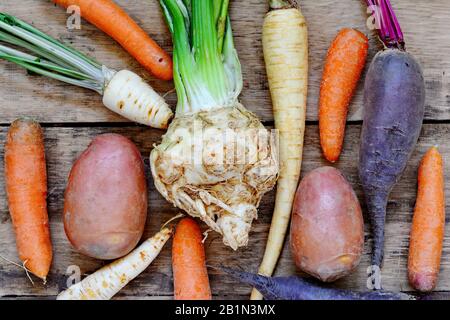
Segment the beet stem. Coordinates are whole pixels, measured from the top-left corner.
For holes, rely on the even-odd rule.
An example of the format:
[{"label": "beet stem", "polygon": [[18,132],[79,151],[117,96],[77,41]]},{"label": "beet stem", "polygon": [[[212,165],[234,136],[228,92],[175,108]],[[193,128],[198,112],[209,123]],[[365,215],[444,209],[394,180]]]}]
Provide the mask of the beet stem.
[{"label": "beet stem", "polygon": [[375,19],[377,19],[378,25],[381,27],[378,31],[380,38],[386,47],[391,48],[396,48],[404,51],[405,47],[404,36],[400,25],[390,2],[390,0],[366,0],[367,6],[374,6],[377,8],[378,12],[375,13]]}]

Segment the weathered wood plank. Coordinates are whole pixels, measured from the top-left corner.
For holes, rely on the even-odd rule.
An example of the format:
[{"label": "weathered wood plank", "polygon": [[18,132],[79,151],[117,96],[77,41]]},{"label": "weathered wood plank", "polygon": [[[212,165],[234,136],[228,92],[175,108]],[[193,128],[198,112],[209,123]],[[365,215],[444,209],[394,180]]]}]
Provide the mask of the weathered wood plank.
[{"label": "weathered wood plank", "polygon": [[[31,116],[42,122],[121,122],[125,120],[104,108],[97,94],[86,90],[28,75],[17,67],[5,62],[0,62],[0,103],[2,107],[1,123],[8,123],[20,116]],[[443,0],[417,1],[397,0],[393,2],[406,35],[408,49],[417,56],[424,68],[427,90],[426,119],[450,119],[450,61],[447,57],[450,47],[450,39],[447,28],[450,17],[450,2]],[[144,75],[157,91],[164,93],[172,89],[172,83],[159,81],[150,76],[123,50],[103,33],[87,23],[83,22],[81,30],[68,31],[66,27],[66,13],[46,0],[22,0],[18,6],[16,0],[3,0],[0,4],[0,11],[5,11],[24,19],[59,39],[69,42],[75,47],[90,54],[106,65],[117,69],[128,68]],[[263,120],[271,121],[273,118],[262,55],[261,40],[261,25],[268,6],[262,0],[251,0],[247,1],[231,1],[231,14],[237,47],[242,62],[244,77],[244,88],[241,98],[244,104],[257,113]],[[318,0],[316,1],[301,1],[302,10],[308,21],[310,36],[310,92],[308,102],[308,120],[317,120],[317,99],[323,63],[328,46],[339,29],[345,27],[356,27],[367,33],[365,25],[366,15],[360,3],[352,0],[338,1]],[[167,50],[171,51],[171,39],[161,17],[158,1],[142,0],[117,0],[143,28],[160,44]],[[351,105],[349,119],[354,120],[361,120],[362,85],[360,85],[356,97]],[[376,37],[371,36],[371,46],[370,59],[374,54],[377,47]],[[167,97],[172,106],[176,99],[173,93]]]},{"label": "weathered wood plank", "polygon": [[[65,271],[69,265],[78,265],[83,273],[91,273],[102,265],[100,261],[82,256],[73,250],[65,237],[62,222],[63,194],[67,177],[73,162],[95,135],[106,132],[120,133],[132,139],[138,146],[146,162],[148,175],[148,156],[153,144],[160,139],[160,131],[132,126],[121,128],[67,128],[55,127],[45,128],[46,145],[48,162],[49,210],[55,257],[48,283],[45,287],[38,283],[33,287],[27,279],[23,271],[0,259],[0,296],[22,295],[31,296],[53,296],[66,285]],[[386,255],[383,273],[383,281],[385,289],[408,291],[412,289],[407,285],[406,273],[406,260],[411,217],[415,199],[417,165],[424,152],[432,145],[439,145],[445,159],[450,157],[450,146],[447,142],[450,138],[450,126],[441,124],[425,125],[417,148],[402,179],[394,190],[389,204],[386,231]],[[274,193],[272,192],[263,199],[259,220],[255,222],[248,247],[237,252],[233,252],[224,246],[217,234],[211,234],[206,243],[208,264],[239,267],[252,271],[256,270],[262,256],[270,222],[274,198]],[[155,296],[170,296],[173,290],[171,277],[170,244],[164,249],[160,257],[147,270],[120,293],[119,298],[134,296],[150,297]],[[363,204],[362,191],[358,184],[357,169],[358,144],[360,131],[360,125],[351,125],[348,129],[345,148],[340,162],[335,165],[343,172],[355,188],[358,196]],[[0,255],[18,262],[15,250],[15,241],[5,198],[3,169],[0,172]],[[161,198],[149,177],[149,193],[150,205],[145,237],[153,235],[162,223],[178,211]],[[230,278],[210,270],[213,293],[222,298],[235,298],[247,295],[250,291],[249,287],[237,284]],[[319,166],[327,164],[320,155],[317,126],[308,126],[306,134],[305,159],[302,173],[306,173]],[[336,286],[364,290],[366,281],[365,271],[369,263],[371,236],[366,225],[366,244],[364,257],[358,269],[351,276],[339,281]],[[450,292],[450,224],[448,224],[445,242],[440,281],[437,290]],[[277,272],[280,275],[288,275],[296,273],[286,244]],[[0,142],[4,141],[7,128],[0,129]],[[3,147],[0,147],[0,167],[3,167]],[[446,181],[446,193],[450,193],[450,180]],[[450,178],[450,166],[446,166],[446,175]]]}]

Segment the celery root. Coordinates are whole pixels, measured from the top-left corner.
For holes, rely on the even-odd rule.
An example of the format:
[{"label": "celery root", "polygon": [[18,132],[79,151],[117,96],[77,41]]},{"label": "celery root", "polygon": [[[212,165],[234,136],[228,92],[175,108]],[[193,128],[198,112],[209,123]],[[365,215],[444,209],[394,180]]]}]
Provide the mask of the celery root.
[{"label": "celery root", "polygon": [[0,58],[18,65],[33,73],[92,90],[103,96],[103,104],[112,111],[132,121],[157,128],[167,128],[169,122],[174,114],[163,98],[159,95],[139,76],[131,71],[123,70],[117,72],[97,62],[85,55],[45,34],[32,26],[13,16],[0,12]]},{"label": "celery root", "polygon": [[[265,253],[258,273],[265,276],[271,276],[274,270],[281,252],[290,218],[294,198],[300,175],[305,125],[308,72],[308,46],[306,22],[300,10],[283,1],[271,1],[270,5],[273,10],[266,15],[263,27],[263,49],[272,101],[275,121],[275,127],[279,132],[279,154],[280,170],[277,188],[275,207]],[[263,296],[254,288],[251,300],[260,300]]]},{"label": "celery root", "polygon": [[171,0],[161,0],[162,9],[173,38],[174,48],[174,80],[178,98],[176,115],[161,143],[152,150],[150,157],[150,165],[156,188],[166,199],[192,216],[200,218],[212,229],[223,235],[224,243],[234,249],[247,245],[249,233],[253,220],[257,218],[257,209],[263,194],[274,187],[278,174],[277,142],[256,116],[239,103],[238,98],[242,88],[242,78],[241,67],[234,45],[230,20],[228,16],[228,0],[193,0],[189,1]]}]

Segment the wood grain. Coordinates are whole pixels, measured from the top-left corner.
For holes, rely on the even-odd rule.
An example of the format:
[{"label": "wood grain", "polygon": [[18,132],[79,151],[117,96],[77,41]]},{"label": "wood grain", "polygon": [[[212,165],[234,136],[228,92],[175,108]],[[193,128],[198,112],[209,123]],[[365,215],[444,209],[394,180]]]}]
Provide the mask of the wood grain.
[{"label": "wood grain", "polygon": [[[0,103],[2,107],[1,123],[9,123],[19,116],[31,116],[42,122],[74,123],[79,122],[122,122],[127,121],[103,107],[99,96],[94,92],[34,76],[27,75],[23,70],[9,63],[0,61]],[[448,54],[450,47],[450,38],[448,34],[448,22],[450,18],[450,2],[445,0],[418,1],[396,0],[392,2],[405,32],[408,50],[414,54],[423,65],[427,87],[426,118],[432,120],[450,120],[450,60]],[[158,92],[165,93],[172,89],[172,83],[157,80],[143,70],[122,48],[100,31],[83,21],[80,30],[67,30],[66,25],[67,15],[63,9],[55,6],[48,0],[22,0],[18,6],[16,0],[1,0],[0,10],[14,15],[34,25],[56,38],[69,43],[84,52],[88,53],[107,66],[118,69],[127,68],[143,75]],[[255,112],[265,121],[272,121],[273,118],[261,48],[261,28],[264,16],[267,11],[266,1],[257,0],[231,1],[231,15],[236,44],[243,67],[244,81],[244,89],[241,96],[242,101],[247,107]],[[329,0],[318,0],[314,1],[300,1],[303,12],[308,21],[310,49],[310,86],[308,104],[308,121],[317,121],[317,100],[322,70],[323,62],[328,46],[339,30],[344,27],[354,27],[367,33],[366,22],[367,16],[359,2],[352,0],[335,1]],[[115,0],[164,48],[171,52],[171,39],[161,15],[157,0]],[[362,82],[350,109],[349,120],[360,120],[362,113]],[[371,35],[370,61],[379,46],[375,36]],[[168,95],[168,101],[174,106],[176,98],[174,93]]]},{"label": "wood grain", "polygon": [[[44,129],[48,163],[49,196],[48,201],[52,238],[54,245],[54,261],[47,285],[36,284],[33,288],[22,270],[0,259],[0,297],[23,296],[39,296],[51,298],[66,286],[66,268],[71,265],[78,265],[83,273],[88,274],[99,268],[103,262],[83,256],[72,249],[65,236],[62,223],[63,195],[68,174],[72,164],[78,156],[87,146],[94,136],[107,132],[115,132],[127,136],[137,144],[145,160],[148,174],[148,156],[153,144],[160,139],[160,132],[141,127],[105,128],[76,128],[48,127]],[[416,181],[417,167],[421,157],[430,146],[437,144],[445,158],[450,157],[450,147],[447,142],[450,138],[450,126],[442,124],[425,125],[417,148],[403,177],[392,193],[389,204],[386,231],[386,256],[382,276],[385,289],[400,291],[408,291],[413,290],[407,285],[406,262],[410,226],[416,192]],[[221,238],[216,234],[211,234],[206,243],[208,264],[213,266],[223,264],[252,271],[256,270],[262,256],[270,222],[275,193],[271,192],[262,201],[259,220],[255,222],[248,247],[237,252],[233,252],[222,244]],[[118,294],[118,298],[138,297],[149,298],[153,296],[168,297],[172,296],[171,251],[169,243],[151,267]],[[357,163],[358,149],[355,145],[359,139],[360,125],[350,125],[343,154],[340,162],[336,165],[353,185],[362,204],[364,200],[357,175]],[[14,237],[5,197],[3,170],[0,170],[0,255],[17,262]],[[145,238],[153,235],[162,223],[178,212],[157,193],[149,177],[149,216],[145,233]],[[216,297],[229,299],[246,298],[250,291],[248,286],[242,285],[214,270],[210,270],[212,290]],[[303,174],[327,163],[320,155],[317,126],[307,126]],[[369,264],[369,255],[371,248],[371,236],[366,225],[366,244],[364,257],[358,269],[350,276],[336,283],[337,287],[366,290],[366,269]],[[450,291],[450,224],[447,224],[447,229],[438,291]],[[290,275],[296,272],[286,243],[277,271],[277,275]],[[4,141],[7,129],[4,127],[0,129],[0,141]],[[446,179],[446,194],[450,193],[450,180]],[[446,177],[450,177],[450,166],[445,166]],[[3,148],[1,148],[0,167],[3,167]]]},{"label": "wood grain", "polygon": [[[104,108],[98,95],[89,91],[28,74],[12,64],[0,60],[0,102],[2,109],[0,122],[0,255],[17,262],[14,237],[5,196],[3,169],[3,147],[8,124],[20,116],[30,116],[44,123],[48,164],[49,193],[48,202],[55,257],[47,285],[31,285],[23,271],[0,258],[0,297],[8,299],[25,298],[53,299],[56,294],[66,287],[66,269],[77,264],[85,275],[99,268],[104,262],[82,256],[72,249],[65,236],[62,223],[63,195],[68,174],[74,161],[96,135],[108,132],[120,133],[132,139],[138,146],[146,162],[148,175],[148,156],[153,144],[159,140],[163,132],[134,125]],[[402,179],[393,191],[389,204],[386,231],[386,254],[383,272],[384,289],[399,291],[410,291],[407,281],[406,266],[411,218],[415,200],[417,167],[421,157],[430,146],[438,144],[445,160],[450,157],[450,70],[448,24],[450,17],[450,2],[445,0],[418,1],[392,0],[404,30],[408,48],[423,65],[427,89],[426,120],[435,120],[425,125],[417,148]],[[89,54],[106,65],[117,69],[126,68],[143,75],[158,92],[165,93],[173,88],[172,83],[157,80],[143,70],[122,48],[100,31],[83,21],[80,30],[67,30],[66,25],[67,13],[47,0],[21,0],[19,6],[15,0],[1,0],[0,9],[31,23],[51,35]],[[241,97],[243,103],[269,124],[273,118],[261,47],[261,27],[267,8],[266,0],[231,1],[231,15],[236,44],[243,67],[244,87]],[[358,0],[317,0],[313,1],[300,1],[302,10],[308,21],[310,49],[310,86],[308,102],[308,121],[317,121],[317,99],[324,58],[329,44],[342,27],[354,27],[366,32],[366,14]],[[211,234],[206,243],[208,262],[212,266],[221,264],[256,271],[263,253],[270,223],[274,200],[274,191],[262,200],[259,220],[255,222],[248,247],[235,253],[224,246],[218,234]],[[155,263],[120,293],[116,299],[170,299],[173,293],[169,243]],[[352,183],[362,204],[364,200],[357,173],[358,148],[362,110],[362,83],[360,83],[356,96],[350,108],[349,119],[352,123],[348,128],[343,154],[336,165]],[[157,0],[115,0],[166,50],[171,51],[171,39],[162,18]],[[164,222],[178,212],[159,195],[148,176],[150,206],[145,237],[151,237]],[[251,289],[214,270],[210,270],[212,289],[215,298],[240,299],[248,297]],[[304,153],[303,174],[327,163],[320,154],[317,126],[313,123],[307,127]],[[371,235],[366,224],[366,244],[364,258],[355,273],[333,285],[338,287],[365,290],[366,275],[371,247]],[[450,224],[447,225],[441,272],[436,297],[449,299],[450,292]],[[277,275],[290,275],[296,273],[286,244],[277,271]],[[370,62],[378,47],[378,40],[371,34]],[[176,95],[172,93],[166,97],[173,106],[176,102]],[[445,166],[446,177],[450,177],[450,166]],[[446,182],[446,194],[449,195],[450,181]]]}]

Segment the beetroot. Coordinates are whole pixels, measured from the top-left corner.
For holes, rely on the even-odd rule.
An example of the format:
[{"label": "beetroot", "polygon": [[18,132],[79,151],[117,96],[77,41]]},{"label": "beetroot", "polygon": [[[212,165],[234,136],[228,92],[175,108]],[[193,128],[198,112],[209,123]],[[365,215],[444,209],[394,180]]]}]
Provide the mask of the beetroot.
[{"label": "beetroot", "polygon": [[367,0],[369,5],[379,5],[381,17],[379,34],[386,48],[375,56],[370,66],[365,80],[364,103],[364,112],[359,164],[359,173],[366,199],[368,212],[371,219],[374,241],[372,257],[372,266],[381,267],[383,258],[384,236],[384,229],[386,214],[386,208],[390,192],[400,178],[415,147],[420,133],[424,115],[425,88],[423,75],[420,65],[412,55],[406,52],[402,33],[396,17],[388,0],[381,0],[377,1]]}]

